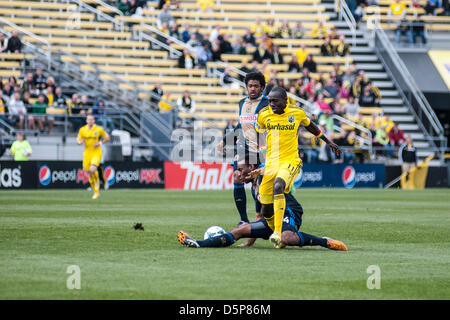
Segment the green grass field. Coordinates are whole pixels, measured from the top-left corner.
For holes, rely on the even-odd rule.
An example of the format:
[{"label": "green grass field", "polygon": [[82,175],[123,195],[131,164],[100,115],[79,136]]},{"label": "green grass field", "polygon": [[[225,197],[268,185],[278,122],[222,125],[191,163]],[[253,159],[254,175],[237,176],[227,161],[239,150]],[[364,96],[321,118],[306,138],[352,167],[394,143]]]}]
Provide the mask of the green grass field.
[{"label": "green grass field", "polygon": [[[208,226],[219,225],[229,231],[239,221],[232,197],[232,191],[203,191],[195,192],[152,190],[115,190],[103,191],[99,201],[90,200],[91,192],[78,190],[32,191],[0,191],[0,299],[450,299],[450,193],[449,189],[416,191],[390,190],[358,190],[302,189],[294,194],[304,207],[302,231],[316,235],[333,237],[344,241],[350,247],[348,252],[331,251],[320,247],[288,248],[276,251],[268,241],[258,240],[253,248],[208,248],[196,249],[183,247],[177,241],[177,232],[181,229],[200,239]],[[81,272],[81,290],[69,290],[66,286],[68,265],[79,265]],[[381,271],[381,289],[369,290],[366,285],[369,265],[378,265]],[[142,222],[146,231],[137,231],[132,228],[133,222]],[[253,203],[248,201],[249,212],[253,218]]]}]

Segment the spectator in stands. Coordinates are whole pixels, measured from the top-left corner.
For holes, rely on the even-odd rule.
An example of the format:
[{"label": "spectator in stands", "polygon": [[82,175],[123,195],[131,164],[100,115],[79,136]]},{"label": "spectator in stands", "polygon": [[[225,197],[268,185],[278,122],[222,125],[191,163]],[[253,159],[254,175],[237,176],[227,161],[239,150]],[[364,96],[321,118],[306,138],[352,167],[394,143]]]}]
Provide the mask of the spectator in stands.
[{"label": "spectator in stands", "polygon": [[179,68],[192,69],[194,68],[195,64],[194,58],[191,55],[188,49],[186,48],[184,48],[183,53],[178,59],[178,66]]},{"label": "spectator in stands", "polygon": [[70,116],[69,121],[72,125],[74,132],[78,132],[79,128],[84,125],[85,122],[82,116],[86,115],[86,111],[81,107],[82,105],[80,100],[79,99],[78,94],[74,93],[72,96],[72,98],[68,103],[68,111]]},{"label": "spectator in stands", "polygon": [[222,54],[228,54],[232,53],[233,49],[229,39],[229,35],[227,34],[222,35],[224,36],[219,36],[218,40],[220,41],[220,50]]},{"label": "spectator in stands", "polygon": [[299,73],[301,70],[301,68],[298,62],[298,59],[296,55],[295,54],[291,56],[291,59],[288,65],[288,72],[297,73]]},{"label": "spectator in stands", "polygon": [[9,101],[14,92],[14,90],[9,83],[5,83],[3,87],[2,93],[2,97],[6,103],[9,103]]},{"label": "spectator in stands", "polygon": [[303,26],[301,22],[297,22],[295,26],[292,28],[291,32],[291,36],[295,39],[300,39],[304,37],[305,32]]},{"label": "spectator in stands", "polygon": [[335,26],[334,25],[331,29],[331,31],[328,35],[328,38],[331,40],[335,40],[339,39],[340,35],[338,31],[338,28]]},{"label": "spectator in stands", "polygon": [[[375,146],[380,146],[386,148],[384,149],[389,149],[388,147],[389,141],[389,137],[386,131],[386,127],[387,126],[383,125],[376,130],[375,139]],[[381,153],[384,157],[385,156],[388,154],[389,154],[389,150],[382,150]]]},{"label": "spectator in stands", "polygon": [[344,57],[350,54],[350,46],[349,44],[345,42],[345,37],[342,35],[340,35],[338,44],[334,47],[334,51],[335,55]]},{"label": "spectator in stands", "polygon": [[351,91],[351,87],[350,82],[346,81],[345,81],[338,87],[339,91],[337,97],[337,98],[342,99],[347,99],[350,97]]},{"label": "spectator in stands", "polygon": [[365,89],[368,89],[371,95],[373,95],[374,99],[374,106],[379,107],[380,103],[382,97],[381,96],[380,90],[377,87],[372,84],[372,81],[369,80],[366,85]]},{"label": "spectator in stands", "polygon": [[427,0],[427,1],[424,7],[425,13],[428,15],[436,15],[436,11],[437,9],[442,7],[442,1],[440,0]]},{"label": "spectator in stands", "polygon": [[196,61],[197,66],[201,68],[205,68],[207,66],[207,62],[213,60],[213,55],[209,46],[208,42],[204,41],[203,45],[201,46],[197,46],[196,49],[197,63]]},{"label": "spectator in stands", "polygon": [[183,125],[192,125],[195,120],[193,116],[195,111],[195,101],[192,99],[190,94],[188,90],[184,90],[183,94],[177,101],[177,105],[180,111],[191,115],[191,118],[187,119],[188,118],[183,118]]},{"label": "spectator in stands", "polygon": [[23,95],[25,92],[29,92],[30,94],[35,91],[33,90],[35,89],[34,82],[33,73],[29,72],[28,74],[27,72],[26,78],[22,83],[22,89],[21,91]]},{"label": "spectator in stands", "polygon": [[194,34],[195,34],[197,42],[198,40],[200,44],[205,40],[206,40],[202,33],[200,31],[200,27],[201,26],[197,25],[193,33]]},{"label": "spectator in stands", "polygon": [[295,53],[297,57],[298,61],[298,62],[302,66],[305,61],[307,57],[310,53],[310,52],[306,47],[306,45],[302,43],[300,46],[300,47]]},{"label": "spectator in stands", "polygon": [[317,72],[317,65],[313,58],[311,54],[308,54],[305,61],[304,62],[302,67],[305,68],[307,68],[310,72],[314,73]]},{"label": "spectator in stands", "polygon": [[220,81],[220,85],[224,87],[229,87],[234,83],[233,78],[231,75],[231,71],[229,68],[225,68],[224,72],[221,74]]},{"label": "spectator in stands", "polygon": [[319,108],[322,113],[326,111],[330,113],[330,114],[334,112],[333,111],[330,106],[324,99],[324,94],[320,93],[319,93],[315,102]]},{"label": "spectator in stands", "polygon": [[21,93],[17,92],[9,99],[8,106],[9,115],[8,118],[9,122],[13,125],[16,125],[18,122],[18,127],[20,130],[24,129],[24,124],[25,118],[27,114],[27,110],[23,102],[20,98],[20,94]]},{"label": "spectator in stands", "polygon": [[392,128],[388,133],[389,138],[389,142],[392,148],[397,148],[402,144],[405,142],[404,134],[403,130],[402,130],[399,128],[397,123],[394,123]]},{"label": "spectator in stands", "polygon": [[181,35],[179,31],[179,27],[177,23],[175,21],[169,28],[169,35],[174,38],[180,41],[182,41]]},{"label": "spectator in stands", "polygon": [[130,6],[128,2],[128,0],[120,0],[119,4],[118,5],[118,10],[122,12],[124,14],[122,15],[127,15],[128,12],[130,8]]},{"label": "spectator in stands", "polygon": [[282,25],[278,28],[276,36],[278,38],[288,39],[292,37],[292,32],[289,26],[289,24],[287,20],[283,20]]},{"label": "spectator in stands", "polygon": [[182,41],[186,43],[190,40],[191,36],[190,31],[190,26],[189,24],[185,24],[184,27],[184,29],[182,33],[181,34]]},{"label": "spectator in stands", "polygon": [[190,36],[190,40],[187,43],[187,45],[192,47],[194,48],[198,46],[200,46],[202,45],[201,41],[197,38],[197,34],[196,33],[192,33]]},{"label": "spectator in stands", "polygon": [[411,33],[411,28],[412,28],[411,24],[406,17],[403,17],[398,23],[396,28],[395,31],[395,42],[398,44],[400,44],[401,38],[401,36],[406,36],[411,41],[412,36]]},{"label": "spectator in stands", "polygon": [[364,3],[360,3],[355,9],[353,12],[353,15],[355,19],[356,23],[359,23],[362,19],[365,14],[365,13],[364,9],[366,5]]},{"label": "spectator in stands", "polygon": [[262,63],[263,61],[263,60],[267,59],[271,60],[271,57],[266,45],[265,44],[261,42],[257,49],[253,54],[253,59],[254,61],[258,61],[258,63]]},{"label": "spectator in stands", "polygon": [[334,48],[331,43],[330,38],[326,37],[320,48],[322,57],[323,56],[334,56]]},{"label": "spectator in stands", "polygon": [[93,108],[92,110],[92,114],[93,114],[97,123],[101,123],[101,124],[110,134],[115,128],[115,126],[113,120],[109,117],[107,115],[107,111],[105,105],[104,100],[100,98],[96,103]]},{"label": "spectator in stands", "polygon": [[263,23],[262,22],[260,17],[257,17],[254,24],[253,22],[250,27],[251,32],[255,37],[260,38],[265,31],[265,24]]},{"label": "spectator in stands", "polygon": [[232,45],[232,52],[233,54],[244,55],[247,53],[246,50],[245,46],[241,37],[236,37],[236,38]]},{"label": "spectator in stands", "polygon": [[271,54],[271,63],[274,64],[284,64],[283,57],[279,50],[279,47],[275,45],[274,44]]},{"label": "spectator in stands", "polygon": [[342,76],[341,79],[342,83],[347,82],[351,85],[354,82],[355,76],[352,72],[350,68],[347,68],[345,72]]},{"label": "spectator in stands", "polygon": [[199,12],[208,13],[212,13],[213,11],[214,1],[212,0],[197,0],[197,7]]},{"label": "spectator in stands", "polygon": [[380,124],[381,126],[385,126],[385,129],[387,133],[393,128],[394,124],[395,123],[391,120],[389,115],[385,115],[382,119],[381,117],[381,122]]},{"label": "spectator in stands", "polygon": [[363,92],[359,97],[358,99],[360,106],[365,107],[375,107],[376,105],[376,101],[375,103],[376,98],[370,91],[368,87],[364,88]]},{"label": "spectator in stands", "polygon": [[8,44],[7,51],[9,52],[16,53],[20,53],[22,49],[23,45],[19,37],[19,34],[17,30],[14,30],[11,32],[11,36],[8,40]]},{"label": "spectator in stands", "polygon": [[60,87],[56,87],[55,91],[54,100],[54,106],[59,107],[65,107],[66,105],[66,100],[62,93],[62,88]]},{"label": "spectator in stands", "polygon": [[24,140],[24,134],[21,132],[17,132],[16,135],[17,140],[12,143],[10,150],[11,155],[14,157],[14,161],[28,161],[28,159],[32,154],[32,149],[29,143],[25,138]]},{"label": "spectator in stands", "polygon": [[217,38],[216,40],[212,45],[211,51],[212,55],[211,57],[212,61],[220,61],[222,60],[221,57],[222,54],[220,46],[220,42]]},{"label": "spectator in stands", "polygon": [[328,37],[328,29],[326,25],[325,26],[322,20],[320,20],[316,26],[312,29],[312,38],[319,39],[323,39],[327,37]]},{"label": "spectator in stands", "polygon": [[43,69],[42,68],[38,68],[33,76],[33,80],[35,88],[36,87],[42,87],[40,86],[44,83],[45,85],[47,80],[43,73]]},{"label": "spectator in stands", "polygon": [[159,106],[159,111],[160,113],[164,113],[172,111],[174,108],[172,104],[171,92],[170,91],[166,91],[162,96],[158,106]]},{"label": "spectator in stands", "polygon": [[127,12],[126,13],[127,16],[132,16],[136,14],[138,10],[139,7],[136,1],[137,0],[129,0],[129,8]]},{"label": "spectator in stands", "polygon": [[[34,104],[32,108],[33,112],[34,118],[37,121],[40,132],[43,133],[44,131],[44,126],[47,121],[46,110],[47,112],[47,105],[45,102],[45,95],[41,93],[40,95],[39,93],[38,99]],[[49,117],[48,122],[48,132],[50,133],[54,123],[54,119],[53,117]]]},{"label": "spectator in stands", "polygon": [[247,47],[252,47],[256,46],[256,41],[255,37],[252,32],[250,28],[246,30],[246,33],[243,37],[243,41]]},{"label": "spectator in stands", "polygon": [[388,12],[389,15],[398,16],[402,16],[403,18],[406,14],[406,7],[404,3],[399,0],[393,0],[393,1],[390,6]]},{"label": "spectator in stands", "polygon": [[412,27],[409,34],[410,35],[410,39],[409,40],[411,44],[415,44],[416,42],[416,38],[420,36],[423,45],[426,45],[427,41],[425,35],[425,23],[422,18],[417,16],[417,14],[415,14],[415,19],[412,23]]},{"label": "spectator in stands", "polygon": [[210,43],[214,43],[217,38],[222,35],[221,28],[221,27],[218,23],[213,30],[211,32],[209,36],[209,41]]},{"label": "spectator in stands", "polygon": [[360,111],[360,107],[358,102],[351,96],[348,99],[347,103],[344,105],[346,114],[347,117],[354,118],[358,117]]},{"label": "spectator in stands", "polygon": [[160,30],[165,22],[166,23],[167,23],[168,28],[174,21],[174,19],[171,13],[170,14],[169,5],[167,4],[165,4],[162,9],[158,14],[157,19],[157,26]]},{"label": "spectator in stands", "polygon": [[326,97],[331,98],[336,98],[337,94],[338,96],[339,91],[334,80],[332,78],[328,78],[326,81],[326,84],[323,89],[323,93]]},{"label": "spectator in stands", "polygon": [[365,71],[363,70],[359,70],[357,75],[355,81],[359,81],[362,88],[366,88],[365,87],[370,81],[370,79],[365,75]]},{"label": "spectator in stands", "polygon": [[278,33],[278,29],[276,25],[275,24],[273,19],[269,18],[270,19],[267,19],[264,30],[268,35],[269,37],[274,38],[276,37]]},{"label": "spectator in stands", "polygon": [[334,132],[334,120],[331,116],[330,118],[330,111],[327,109],[325,109],[321,115],[320,114],[318,121],[323,123],[324,121],[327,132]]},{"label": "spectator in stands", "polygon": [[8,44],[8,38],[2,33],[0,33],[0,53],[7,52]]},{"label": "spectator in stands", "polygon": [[407,136],[405,141],[401,146],[399,149],[399,156],[401,157],[402,163],[402,172],[404,173],[408,172],[415,167],[416,167],[417,162],[416,151],[415,147],[413,146],[413,142],[411,136]]}]

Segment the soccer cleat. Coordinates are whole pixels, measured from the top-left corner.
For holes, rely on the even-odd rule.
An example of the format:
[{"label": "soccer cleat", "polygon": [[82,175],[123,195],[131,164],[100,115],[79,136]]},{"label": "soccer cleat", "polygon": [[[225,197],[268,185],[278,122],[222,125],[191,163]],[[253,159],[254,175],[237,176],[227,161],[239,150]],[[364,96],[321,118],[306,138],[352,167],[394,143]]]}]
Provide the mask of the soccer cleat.
[{"label": "soccer cleat", "polygon": [[277,249],[281,249],[286,247],[286,244],[282,243],[280,245],[276,245],[275,248]]},{"label": "soccer cleat", "polygon": [[270,236],[269,241],[273,244],[275,248],[282,248],[281,236],[277,233],[275,232]]},{"label": "soccer cleat", "polygon": [[98,198],[100,194],[97,192],[93,194],[95,195],[92,196],[92,199],[97,199]]},{"label": "soccer cleat", "polygon": [[326,237],[323,238],[326,239],[327,239],[327,248],[333,250],[344,251],[348,251],[348,249],[346,245],[341,241],[333,239]]},{"label": "soccer cleat", "polygon": [[183,245],[189,247],[193,247],[197,248],[200,247],[196,240],[191,237],[187,233],[183,231],[179,231],[178,234],[178,241]]}]

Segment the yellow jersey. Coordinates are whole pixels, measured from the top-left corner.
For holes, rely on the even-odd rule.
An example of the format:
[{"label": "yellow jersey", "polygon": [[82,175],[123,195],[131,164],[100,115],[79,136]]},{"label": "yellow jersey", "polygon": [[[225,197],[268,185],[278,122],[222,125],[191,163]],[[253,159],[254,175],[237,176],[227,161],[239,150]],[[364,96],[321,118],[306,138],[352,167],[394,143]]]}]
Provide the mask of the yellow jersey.
[{"label": "yellow jersey", "polygon": [[290,162],[297,159],[300,160],[298,153],[298,130],[300,125],[306,126],[310,126],[310,120],[301,108],[293,105],[288,105],[282,114],[277,114],[273,112],[270,105],[261,110],[258,115],[256,127],[257,131],[266,130],[266,145],[267,149],[266,154],[266,167],[279,163]]},{"label": "yellow jersey", "polygon": [[97,153],[95,152],[101,153],[101,147],[94,148],[95,144],[99,142],[101,138],[102,139],[104,139],[109,135],[104,131],[103,127],[94,124],[91,130],[89,129],[88,125],[81,127],[78,134],[77,141],[82,141],[80,140],[84,139],[85,150],[84,151],[85,154],[92,153]]}]

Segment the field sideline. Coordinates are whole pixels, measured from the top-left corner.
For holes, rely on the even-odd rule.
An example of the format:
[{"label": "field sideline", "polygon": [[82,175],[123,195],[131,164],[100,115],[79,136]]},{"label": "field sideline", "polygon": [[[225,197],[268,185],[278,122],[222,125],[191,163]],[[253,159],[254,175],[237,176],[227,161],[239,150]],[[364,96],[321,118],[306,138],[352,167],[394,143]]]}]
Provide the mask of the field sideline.
[{"label": "field sideline", "polygon": [[[213,248],[196,249],[183,247],[176,241],[177,231],[181,229],[200,239],[208,226],[219,225],[228,230],[236,226],[239,217],[232,201],[232,191],[103,190],[99,201],[90,200],[91,193],[83,190],[0,191],[0,299],[450,299],[450,189],[434,189],[420,191],[367,189],[350,190],[336,189],[301,189],[294,194],[304,208],[302,232],[331,237],[344,241],[349,247],[349,252],[337,252],[318,247],[290,248],[276,251],[268,241],[258,240],[253,248]],[[66,289],[68,265],[78,265],[81,270],[81,290]],[[378,265],[381,270],[381,290],[369,290],[366,286],[369,265]],[[142,222],[146,231],[136,231],[132,228],[133,222]],[[254,216],[253,201],[248,201],[250,216]]]}]

